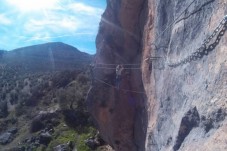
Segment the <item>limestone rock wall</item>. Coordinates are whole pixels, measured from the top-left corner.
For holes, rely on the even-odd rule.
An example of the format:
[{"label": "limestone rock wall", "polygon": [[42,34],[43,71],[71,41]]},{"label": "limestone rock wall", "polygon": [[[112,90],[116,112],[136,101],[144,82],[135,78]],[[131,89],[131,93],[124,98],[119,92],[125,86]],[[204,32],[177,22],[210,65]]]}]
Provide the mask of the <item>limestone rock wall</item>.
[{"label": "limestone rock wall", "polygon": [[[149,114],[147,133],[146,146],[146,150],[150,151],[183,150],[181,151],[192,150],[204,150],[219,151],[227,149],[227,135],[226,131],[227,127],[226,113],[227,101],[227,33],[224,34],[215,48],[206,55],[199,59],[176,67],[169,67],[167,62],[178,62],[189,56],[199,48],[207,37],[213,33],[213,31],[227,13],[227,5],[225,0],[181,1],[183,0],[148,1],[149,11],[146,25],[144,29],[143,57],[152,56],[160,56],[163,58],[153,62],[152,67],[152,72],[148,71],[147,64],[143,64],[142,72],[144,85],[148,96],[148,116]],[[210,43],[214,43],[217,37],[214,37]]]},{"label": "limestone rock wall", "polygon": [[[193,0],[189,1],[175,0],[107,0],[107,8],[102,17],[99,31],[96,42],[97,43],[96,66],[94,70],[95,78],[95,82],[88,94],[88,109],[92,114],[103,137],[116,151],[146,151],[205,150],[217,151],[227,150],[227,121],[226,117],[227,97],[227,33],[223,29],[218,42],[215,43],[216,37],[213,38],[207,46],[214,43],[210,48],[208,54],[184,64],[174,67],[170,67],[169,64],[181,62],[190,55],[199,55],[192,53],[202,46],[204,40],[211,35],[216,27],[227,13],[227,4],[226,0]],[[118,91],[115,87],[115,64],[139,64],[140,70],[136,69],[126,65],[123,72],[121,85]],[[149,63],[144,60],[153,56],[162,57]]]},{"label": "limestone rock wall", "polygon": [[[145,23],[144,15],[146,10],[145,0],[125,0],[121,1],[111,0],[107,0],[107,8],[103,15],[96,41],[97,45],[97,53],[94,61],[96,65],[94,71],[95,83],[91,88],[88,95],[88,109],[92,114],[103,137],[115,150],[130,151],[145,150],[146,126],[146,115],[147,115],[145,106],[146,96],[143,86],[142,79],[142,75],[140,67],[141,61],[142,49],[141,40],[142,42],[143,27]],[[116,87],[115,69],[117,64],[125,64],[121,82],[119,90]],[[127,65],[129,64],[139,64],[137,65]],[[136,69],[130,69],[132,68],[138,68]]]}]

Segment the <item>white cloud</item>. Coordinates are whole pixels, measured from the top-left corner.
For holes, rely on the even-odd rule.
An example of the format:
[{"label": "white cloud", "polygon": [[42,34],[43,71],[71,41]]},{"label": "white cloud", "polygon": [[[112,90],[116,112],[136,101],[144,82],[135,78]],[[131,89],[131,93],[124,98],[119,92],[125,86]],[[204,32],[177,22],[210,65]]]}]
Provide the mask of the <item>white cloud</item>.
[{"label": "white cloud", "polygon": [[[98,28],[98,23],[100,20],[103,10],[99,8],[90,6],[83,3],[81,3],[73,1],[68,2],[65,0],[60,1],[58,0],[51,0],[51,4],[53,2],[58,9],[48,9],[44,10],[39,14],[34,14],[37,16],[28,17],[27,21],[23,24],[24,29],[23,30],[26,34],[44,31],[48,31],[49,33],[53,33],[54,35],[74,33],[80,31],[84,32],[89,31],[89,32],[93,31],[97,32]],[[25,14],[23,15],[29,16],[29,14]],[[14,1],[12,0],[7,0],[10,1]],[[42,0],[41,1],[40,3],[44,1]],[[32,1],[36,1],[38,0],[34,0]]]},{"label": "white cloud", "polygon": [[35,11],[54,9],[57,5],[55,4],[57,4],[59,0],[7,0],[8,4],[9,4],[15,7],[21,11],[22,12],[28,12]]},{"label": "white cloud", "polygon": [[0,14],[0,24],[3,25],[9,25],[13,22],[3,14]]},{"label": "white cloud", "polygon": [[[39,42],[56,41],[60,41],[68,43],[80,47],[85,47],[82,49],[87,50],[92,48],[89,47],[94,47],[95,35],[97,34],[99,21],[104,10],[98,5],[93,6],[91,0],[5,0],[5,5],[3,8],[3,3],[1,3],[0,12],[4,13],[4,15],[0,13],[0,33],[2,33],[8,37],[4,42],[1,36],[0,42],[5,43],[11,43],[7,45],[0,44],[3,46],[8,49],[14,48],[23,45],[27,45],[38,44]],[[100,1],[98,0],[94,0],[94,3]],[[8,15],[11,18],[7,18]]]},{"label": "white cloud", "polygon": [[28,21],[25,25],[25,30],[30,33],[40,31],[50,31],[55,33],[59,33],[66,32],[66,33],[70,32],[74,32],[81,26],[75,17],[71,16],[64,16],[57,14],[55,15],[53,15],[49,16],[49,20],[48,18],[45,18],[41,20],[37,20],[33,19]]},{"label": "white cloud", "polygon": [[46,41],[50,40],[55,39],[66,37],[77,37],[86,36],[88,38],[90,36],[94,36],[97,34],[95,33],[88,32],[80,33],[81,32],[69,34],[55,35],[54,37],[54,35],[47,32],[45,32],[36,34],[35,35],[30,37],[21,36],[17,37],[20,38],[25,39],[22,41],[26,42],[37,41]]},{"label": "white cloud", "polygon": [[45,39],[53,39],[67,37],[77,37],[86,36],[88,39],[89,35],[91,38],[91,36],[95,36],[96,34],[97,33],[92,33],[86,32],[88,33],[75,33],[69,34],[55,35],[55,36],[48,33],[38,34],[37,34],[34,36],[30,37],[26,37],[27,41],[26,39],[25,42],[32,41],[38,41],[43,39],[47,40]]},{"label": "white cloud", "polygon": [[47,39],[51,39],[49,38],[50,36],[51,35],[47,32],[42,32],[44,33],[38,33],[31,37],[25,37],[28,39],[23,42],[27,42],[40,40],[45,41]]},{"label": "white cloud", "polygon": [[103,9],[98,8],[83,4],[84,3],[78,3],[74,2],[74,3],[68,5],[68,9],[71,10],[76,13],[80,13],[88,15],[100,17],[100,16],[103,12]]}]

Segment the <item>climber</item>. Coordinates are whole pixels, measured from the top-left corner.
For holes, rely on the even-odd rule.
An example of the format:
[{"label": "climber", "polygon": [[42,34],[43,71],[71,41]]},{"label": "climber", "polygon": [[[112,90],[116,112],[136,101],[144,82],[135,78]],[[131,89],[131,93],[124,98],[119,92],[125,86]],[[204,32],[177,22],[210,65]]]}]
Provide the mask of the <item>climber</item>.
[{"label": "climber", "polygon": [[91,85],[95,84],[94,83],[94,71],[93,71],[95,66],[92,62],[89,66],[90,75]]},{"label": "climber", "polygon": [[123,65],[117,65],[116,70],[116,86],[118,90],[120,85],[121,79],[121,74],[124,68]]}]

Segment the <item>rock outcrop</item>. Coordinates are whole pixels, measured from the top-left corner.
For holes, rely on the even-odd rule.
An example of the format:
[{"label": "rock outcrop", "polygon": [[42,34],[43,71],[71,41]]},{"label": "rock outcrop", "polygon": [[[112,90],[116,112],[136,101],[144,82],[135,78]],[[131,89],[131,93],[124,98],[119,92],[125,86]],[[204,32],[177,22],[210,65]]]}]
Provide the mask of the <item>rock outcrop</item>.
[{"label": "rock outcrop", "polygon": [[0,144],[4,145],[11,142],[14,138],[14,134],[18,133],[17,132],[17,128],[13,128],[9,129],[9,130],[5,132],[0,135]]},{"label": "rock outcrop", "polygon": [[[184,150],[227,150],[226,144],[227,138],[226,132],[227,128],[226,110],[227,104],[227,42],[226,25],[227,4],[225,0],[216,1],[214,0],[198,1],[166,0],[168,1],[156,0],[128,0],[120,1],[108,0],[107,8],[103,15],[97,39],[97,52],[95,61],[96,67],[94,71],[95,77],[95,82],[88,95],[88,107],[105,141],[109,143],[116,151],[132,151],[136,150],[141,151],[145,150],[149,151]],[[124,64],[126,69],[123,72],[121,84],[119,89],[115,88],[115,66],[106,64]],[[132,64],[140,64],[141,70],[137,70]],[[154,60],[146,59],[154,56],[162,57]],[[217,33],[212,37],[204,42],[213,32]],[[220,28],[214,31],[221,21]]]},{"label": "rock outcrop", "polygon": [[[108,1],[107,8],[102,18],[100,25],[99,33],[96,40],[97,46],[97,55],[95,62],[97,66],[94,71],[95,77],[95,84],[91,89],[88,96],[88,107],[94,118],[98,126],[105,141],[106,141],[116,150],[133,151],[140,150],[144,150],[144,145],[146,133],[146,117],[145,102],[146,98],[143,87],[141,70],[129,69],[133,66],[125,66],[126,69],[123,71],[121,84],[119,90],[115,88],[115,65],[111,65],[106,69],[107,66],[102,64],[141,64],[142,47],[141,43],[142,39],[143,26],[144,22],[141,18],[145,12],[145,0],[132,0],[130,1],[122,1],[121,3],[118,1]],[[137,68],[140,66],[135,66],[133,68]]]}]

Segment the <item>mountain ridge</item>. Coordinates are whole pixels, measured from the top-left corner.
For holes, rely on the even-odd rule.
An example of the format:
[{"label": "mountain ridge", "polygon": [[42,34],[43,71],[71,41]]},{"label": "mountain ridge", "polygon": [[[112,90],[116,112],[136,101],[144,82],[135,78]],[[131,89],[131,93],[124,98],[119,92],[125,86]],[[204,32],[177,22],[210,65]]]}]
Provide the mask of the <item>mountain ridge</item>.
[{"label": "mountain ridge", "polygon": [[29,46],[15,49],[11,51],[4,51],[2,55],[1,54],[1,58],[0,62],[12,68],[18,72],[38,72],[57,71],[68,70],[81,69],[87,66],[90,62],[93,56],[81,51],[80,51],[76,48],[67,44],[61,43],[63,42],[50,42],[52,43],[48,43],[42,44]]}]

